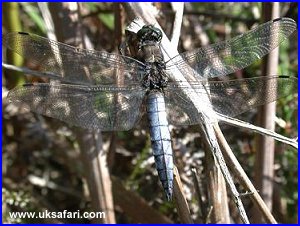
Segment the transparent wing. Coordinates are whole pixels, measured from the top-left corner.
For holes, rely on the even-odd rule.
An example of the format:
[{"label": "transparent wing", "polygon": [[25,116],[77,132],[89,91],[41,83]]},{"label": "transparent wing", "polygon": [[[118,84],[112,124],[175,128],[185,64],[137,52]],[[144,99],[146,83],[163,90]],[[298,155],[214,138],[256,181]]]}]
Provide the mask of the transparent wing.
[{"label": "transparent wing", "polygon": [[143,71],[144,65],[140,62],[134,59],[116,54],[77,48],[58,42],[41,37],[37,35],[20,32],[13,32],[2,37],[2,45],[22,56],[23,56],[33,64],[40,67],[39,70],[48,72],[48,74],[52,74],[60,76],[62,81],[79,84],[115,84],[120,81],[127,85],[140,81],[143,75]]},{"label": "transparent wing", "polygon": [[261,77],[246,79],[242,79],[223,81],[211,81],[206,83],[194,82],[189,83],[192,87],[188,87],[186,83],[176,84],[170,84],[165,90],[165,97],[167,113],[169,123],[176,125],[190,125],[199,123],[199,116],[198,112],[189,98],[182,91],[182,89],[189,89],[194,91],[198,96],[208,93],[209,97],[208,101],[201,102],[201,105],[205,107],[212,107],[214,111],[232,117],[242,113],[256,106],[272,102],[279,98],[284,97],[296,92],[298,87],[297,84],[298,78],[283,76],[278,77],[267,76]]},{"label": "transparent wing", "polygon": [[[295,31],[296,27],[296,22],[289,18],[279,18],[265,23],[246,33],[236,37],[231,40],[214,44],[212,45],[190,51],[185,52],[179,55],[167,62],[167,69],[171,70],[175,67],[179,69],[186,78],[188,80],[197,80],[207,78],[211,78],[219,76],[223,76],[229,74],[246,67],[262,57],[278,46],[282,42],[287,39],[289,35]],[[193,70],[189,70],[191,66]]]},{"label": "transparent wing", "polygon": [[89,86],[69,85],[63,84],[57,85],[41,83],[39,84],[31,84],[11,90],[8,95],[8,99],[12,102],[25,104],[29,109],[37,113],[41,114],[61,120],[73,125],[85,128],[95,129],[99,129],[103,131],[124,130],[130,130],[138,120],[141,115],[140,108],[145,94],[144,90],[138,87],[128,87],[124,88],[120,87],[114,89],[110,87],[98,86]]}]

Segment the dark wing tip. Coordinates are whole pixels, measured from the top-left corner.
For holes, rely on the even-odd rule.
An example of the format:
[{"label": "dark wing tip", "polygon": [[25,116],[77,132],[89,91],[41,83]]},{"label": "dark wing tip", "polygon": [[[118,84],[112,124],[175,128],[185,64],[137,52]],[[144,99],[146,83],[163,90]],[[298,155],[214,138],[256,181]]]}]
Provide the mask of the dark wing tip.
[{"label": "dark wing tip", "polygon": [[35,85],[32,83],[26,83],[21,86],[26,87],[31,87]]},{"label": "dark wing tip", "polygon": [[282,20],[282,18],[277,18],[272,20],[274,21],[272,22],[276,22]]},{"label": "dark wing tip", "polygon": [[18,32],[18,34],[25,35],[29,35],[29,33],[25,32]]},{"label": "dark wing tip", "polygon": [[283,75],[281,75],[277,77],[281,78],[290,78],[290,76]]},{"label": "dark wing tip", "polygon": [[297,81],[298,79],[298,78],[294,76],[280,75],[279,74],[278,78],[287,79],[293,80]]}]

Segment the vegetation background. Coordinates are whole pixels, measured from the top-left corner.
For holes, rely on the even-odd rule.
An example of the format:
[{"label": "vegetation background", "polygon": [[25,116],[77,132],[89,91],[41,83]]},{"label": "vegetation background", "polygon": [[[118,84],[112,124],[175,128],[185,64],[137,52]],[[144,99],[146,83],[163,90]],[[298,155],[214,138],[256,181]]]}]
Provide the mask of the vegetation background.
[{"label": "vegetation background", "polygon": [[[3,223],[35,223],[37,219],[11,219],[7,213],[14,211],[42,211],[46,209],[50,211],[93,211],[93,192],[88,189],[88,182],[85,174],[87,169],[79,150],[80,144],[72,128],[60,121],[32,113],[6,101],[5,97],[9,89],[26,82],[43,82],[39,79],[7,70],[2,70],[2,119],[3,123],[2,136],[2,187]],[[157,176],[151,151],[148,129],[138,124],[134,129],[124,132],[102,132],[103,149],[107,154],[108,169],[113,180],[113,192],[115,221],[119,223],[136,223],[159,222],[164,223],[181,222],[174,203],[165,201],[164,194]],[[262,3],[185,3],[185,8],[178,52],[194,49],[203,45],[229,39],[244,32],[261,23]],[[172,128],[175,161],[183,184],[183,189],[189,205],[191,217],[194,222],[204,222],[197,198],[191,169],[195,167],[203,191],[202,195],[208,209],[206,181],[203,145],[197,128],[196,127]],[[124,30],[129,21],[121,3],[81,3],[80,26],[90,38],[95,49],[110,52],[118,52],[118,46],[124,39]],[[275,153],[275,174],[272,180],[274,184],[272,213],[280,223],[297,223],[298,181],[298,162],[297,151],[284,144],[276,142]],[[25,3],[2,3],[2,33],[13,31],[24,31],[47,37],[47,31],[41,11],[41,4]],[[256,149],[254,133],[229,126],[222,125],[222,129],[230,145],[247,174],[252,177],[257,173],[254,168]],[[277,117],[276,132],[288,137],[297,137],[298,120],[297,113],[297,95],[294,94],[277,102]],[[280,48],[279,74],[297,77],[298,69],[297,35],[296,31]],[[175,15],[168,3],[155,3],[156,7],[161,10],[160,22],[167,34],[170,29],[169,22]],[[235,73],[230,78],[240,78],[261,76],[261,60],[244,69]],[[297,21],[298,11],[298,3],[280,3],[280,16],[290,17]],[[87,223],[96,221],[87,219],[38,219],[38,222],[49,223]],[[3,49],[3,61],[20,66],[30,67],[30,62],[16,57],[8,57]],[[258,109],[254,109],[241,117],[247,121],[255,124]],[[229,206],[233,222],[240,222],[234,214],[235,207],[231,199]],[[247,211],[255,208],[248,197],[243,199]],[[126,203],[124,199],[128,199],[130,204]],[[156,219],[149,219],[152,215]]]}]

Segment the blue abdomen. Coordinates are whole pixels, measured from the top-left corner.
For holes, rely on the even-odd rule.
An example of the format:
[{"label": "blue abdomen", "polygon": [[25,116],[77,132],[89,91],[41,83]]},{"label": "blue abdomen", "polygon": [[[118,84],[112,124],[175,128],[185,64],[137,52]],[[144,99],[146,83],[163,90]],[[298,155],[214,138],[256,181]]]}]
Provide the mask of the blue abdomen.
[{"label": "blue abdomen", "polygon": [[173,182],[173,153],[171,143],[171,138],[166,114],[164,97],[162,93],[158,91],[152,91],[148,94],[147,101],[147,113],[149,121],[150,132],[152,147],[153,154],[155,159],[156,167],[160,179],[166,194],[168,200],[172,200]]}]

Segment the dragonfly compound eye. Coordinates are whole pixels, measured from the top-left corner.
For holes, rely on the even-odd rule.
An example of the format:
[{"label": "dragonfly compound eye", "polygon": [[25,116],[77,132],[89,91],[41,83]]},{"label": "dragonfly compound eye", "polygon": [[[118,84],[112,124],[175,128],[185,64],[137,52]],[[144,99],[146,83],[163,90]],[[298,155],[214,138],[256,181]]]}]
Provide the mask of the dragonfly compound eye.
[{"label": "dragonfly compound eye", "polygon": [[145,25],[137,32],[137,36],[140,41],[141,42],[145,42],[150,41],[159,42],[162,38],[162,34],[161,30],[157,28],[152,25]]}]

